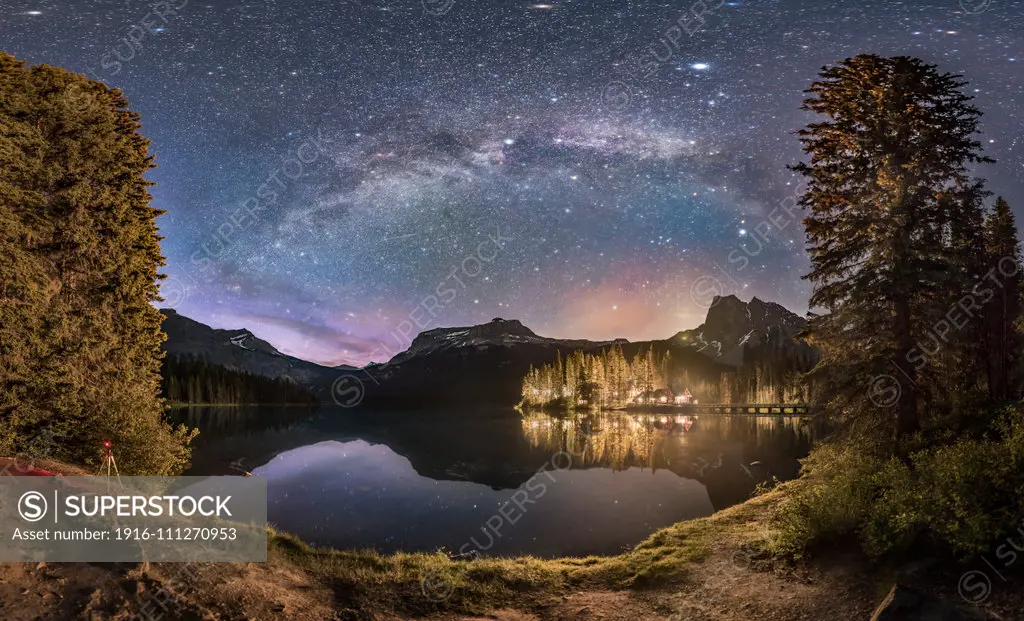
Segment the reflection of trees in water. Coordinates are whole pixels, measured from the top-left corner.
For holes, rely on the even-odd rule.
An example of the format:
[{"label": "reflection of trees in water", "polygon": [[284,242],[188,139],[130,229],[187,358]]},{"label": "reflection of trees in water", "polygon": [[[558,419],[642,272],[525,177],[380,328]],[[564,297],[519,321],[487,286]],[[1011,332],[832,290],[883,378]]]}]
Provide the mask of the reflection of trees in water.
[{"label": "reflection of trees in water", "polygon": [[705,474],[708,468],[770,456],[787,460],[794,460],[806,454],[815,438],[822,434],[817,422],[797,417],[768,417],[722,416],[686,417],[602,412],[560,418],[541,413],[530,413],[523,416],[523,433],[531,447],[553,454],[563,450],[572,454],[574,467],[607,467],[617,470],[633,467],[657,469],[668,468],[681,474]]},{"label": "reflection of trees in water", "polygon": [[308,407],[256,406],[190,406],[170,409],[167,414],[168,419],[175,423],[182,423],[201,430],[200,436],[204,441],[211,436],[223,437],[230,436],[238,436],[288,428],[298,422],[309,418],[317,409]]},{"label": "reflection of trees in water", "polygon": [[525,416],[523,423],[524,433],[531,447],[553,454],[563,450],[573,455],[573,466],[578,467],[601,466],[618,470],[635,466],[644,467],[650,466],[649,450],[657,430],[654,426],[642,423],[632,417],[601,414],[591,414],[568,418],[557,418],[542,414]]}]

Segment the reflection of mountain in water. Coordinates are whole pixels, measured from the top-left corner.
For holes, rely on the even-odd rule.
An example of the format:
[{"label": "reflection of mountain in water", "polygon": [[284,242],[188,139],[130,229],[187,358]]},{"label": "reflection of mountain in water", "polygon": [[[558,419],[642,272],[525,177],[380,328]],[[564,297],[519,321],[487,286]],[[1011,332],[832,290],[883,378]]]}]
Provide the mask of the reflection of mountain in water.
[{"label": "reflection of mountain in water", "polygon": [[[782,481],[797,475],[798,462],[821,432],[818,424],[795,418],[763,417],[672,417],[637,414],[607,413],[560,418],[538,413],[521,417],[508,410],[482,410],[469,417],[465,413],[418,415],[412,413],[360,415],[331,409],[316,417],[281,425],[280,409],[266,408],[254,419],[237,410],[194,412],[190,420],[204,429],[195,446],[192,474],[227,474],[241,467],[249,471],[285,451],[327,440],[361,440],[387,446],[407,459],[419,475],[436,480],[470,481],[499,489],[516,489],[542,468],[565,468],[571,453],[573,469],[605,468],[618,471],[630,468],[671,471],[678,476],[703,482],[716,510],[747,499],[756,484],[774,475]],[[260,419],[277,423],[255,431]],[[293,409],[289,415],[294,419],[301,413]]]}]

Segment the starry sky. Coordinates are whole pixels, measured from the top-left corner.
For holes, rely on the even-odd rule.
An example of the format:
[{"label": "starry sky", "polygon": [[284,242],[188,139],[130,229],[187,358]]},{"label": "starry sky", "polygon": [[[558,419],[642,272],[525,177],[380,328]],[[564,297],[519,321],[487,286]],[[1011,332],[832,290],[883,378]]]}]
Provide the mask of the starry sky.
[{"label": "starry sky", "polygon": [[793,131],[810,120],[798,107],[819,67],[862,52],[914,55],[964,75],[982,111],[985,152],[999,161],[977,171],[1022,214],[1024,210],[1024,147],[1019,116],[1024,98],[1024,3],[1006,0],[876,1],[802,0],[551,0],[547,3],[495,0],[0,0],[0,48],[32,63],[59,65],[122,89],[141,116],[159,167],[150,172],[167,262],[163,305],[215,327],[248,329],[287,353],[326,364],[383,362],[423,329],[481,323],[495,317],[516,318],[542,335],[584,338],[664,338],[700,323],[714,294],[774,300],[801,314],[808,306],[803,231],[792,205],[800,180],[785,168],[802,156]]}]

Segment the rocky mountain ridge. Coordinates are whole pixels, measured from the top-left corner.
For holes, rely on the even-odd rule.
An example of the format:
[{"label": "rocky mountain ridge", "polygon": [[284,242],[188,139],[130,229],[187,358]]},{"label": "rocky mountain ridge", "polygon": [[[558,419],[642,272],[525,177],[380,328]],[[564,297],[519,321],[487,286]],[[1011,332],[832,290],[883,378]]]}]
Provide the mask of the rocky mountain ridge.
[{"label": "rocky mountain ridge", "polygon": [[674,338],[690,343],[698,351],[721,363],[736,367],[742,366],[746,361],[744,357],[745,348],[771,343],[784,347],[790,345],[797,347],[797,336],[806,325],[806,320],[777,303],[763,301],[755,296],[746,304],[734,295],[713,298],[704,323],[694,329],[679,332]]},{"label": "rocky mountain ridge", "polygon": [[538,335],[519,321],[496,318],[482,325],[430,329],[417,335],[406,349],[385,362],[360,369],[346,366],[328,367],[283,354],[247,330],[223,330],[210,327],[166,309],[163,327],[169,338],[164,346],[169,355],[194,357],[216,365],[274,378],[287,378],[316,392],[330,405],[332,386],[344,375],[355,376],[362,391],[359,401],[373,407],[429,407],[474,403],[509,405],[518,402],[521,380],[531,366],[540,366],[578,350],[595,352],[611,346],[621,347],[628,358],[650,348],[670,352],[677,363],[695,376],[712,380],[736,369],[756,363],[766,355],[791,355],[804,360],[815,357],[814,349],[796,337],[807,322],[781,305],[754,298],[746,303],[733,296],[715,297],[703,324],[663,340],[632,342],[626,340],[598,341],[550,338]]}]

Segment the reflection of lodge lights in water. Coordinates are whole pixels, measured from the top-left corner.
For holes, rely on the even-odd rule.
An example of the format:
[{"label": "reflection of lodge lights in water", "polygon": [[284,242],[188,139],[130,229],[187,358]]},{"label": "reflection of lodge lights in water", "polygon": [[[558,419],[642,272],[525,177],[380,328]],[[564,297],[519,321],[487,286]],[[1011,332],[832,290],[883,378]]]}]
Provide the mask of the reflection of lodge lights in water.
[{"label": "reflection of lodge lights in water", "polygon": [[[672,454],[677,450],[703,450],[710,444],[733,435],[747,437],[759,447],[769,446],[779,438],[779,433],[794,434],[804,442],[812,439],[809,427],[793,417],[701,417],[677,414],[663,415],[595,411],[562,417],[539,414],[527,414],[522,421],[522,430],[530,445],[554,452],[570,447],[586,452],[580,463],[597,464],[617,470],[634,467],[660,469],[666,463],[653,453],[663,451],[673,445]],[[703,423],[697,427],[698,419]]]}]

